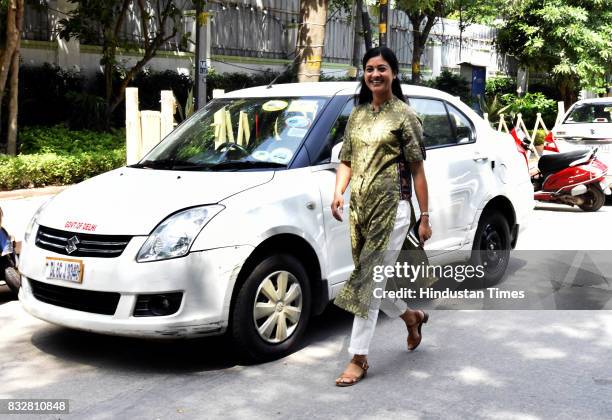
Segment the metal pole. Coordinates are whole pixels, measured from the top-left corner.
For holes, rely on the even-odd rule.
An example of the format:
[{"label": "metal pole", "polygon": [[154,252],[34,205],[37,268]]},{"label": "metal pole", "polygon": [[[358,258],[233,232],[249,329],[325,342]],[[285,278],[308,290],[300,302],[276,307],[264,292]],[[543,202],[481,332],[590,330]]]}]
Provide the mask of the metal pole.
[{"label": "metal pole", "polygon": [[208,50],[207,46],[208,42],[207,32],[208,34],[209,15],[202,6],[202,2],[196,1],[196,54],[194,89],[195,111],[205,105],[207,100],[206,97],[208,65]]},{"label": "metal pole", "polygon": [[388,11],[388,0],[380,0],[380,6],[379,29],[379,46],[387,46],[388,42],[387,33]]}]

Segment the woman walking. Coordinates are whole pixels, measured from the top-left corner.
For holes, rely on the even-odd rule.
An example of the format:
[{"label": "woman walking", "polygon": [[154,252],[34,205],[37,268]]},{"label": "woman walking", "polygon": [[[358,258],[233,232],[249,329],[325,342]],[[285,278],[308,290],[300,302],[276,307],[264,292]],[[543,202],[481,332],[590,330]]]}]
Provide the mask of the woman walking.
[{"label": "woman walking", "polygon": [[349,280],[335,299],[335,304],[355,315],[348,352],[354,355],[345,370],[336,381],[337,386],[352,386],[366,376],[368,367],[367,356],[380,309],[391,317],[401,317],[408,330],[408,350],[414,350],[421,342],[421,327],[428,319],[428,314],[423,311],[409,309],[403,300],[380,297],[382,293],[373,293],[376,287],[385,290],[386,279],[376,284],[372,275],[374,266],[394,265],[414,217],[410,199],[412,191],[411,177],[420,209],[421,221],[418,232],[421,244],[430,238],[432,233],[429,221],[427,184],[423,163],[425,152],[422,142],[422,127],[414,111],[406,104],[398,78],[399,68],[396,56],[388,47],[378,47],[367,51],[362,61],[364,73],[357,105],[351,113],[346,127],[332,204],[332,213],[336,219],[342,220],[343,194],[351,181],[350,216],[351,243],[355,268]]}]

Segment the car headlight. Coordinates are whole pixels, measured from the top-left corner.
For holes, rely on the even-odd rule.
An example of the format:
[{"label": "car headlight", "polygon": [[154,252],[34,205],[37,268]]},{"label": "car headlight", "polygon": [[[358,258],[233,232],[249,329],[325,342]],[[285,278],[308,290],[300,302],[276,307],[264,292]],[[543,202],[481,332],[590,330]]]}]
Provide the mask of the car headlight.
[{"label": "car headlight", "polygon": [[211,205],[187,209],[169,217],[156,227],[139,251],[137,258],[137,262],[144,262],[155,261],[185,256],[189,251],[193,242],[204,226],[217,214],[226,207],[220,205]]},{"label": "car headlight", "polygon": [[32,233],[37,230],[38,226],[38,220],[42,212],[47,205],[51,202],[52,198],[46,201],[42,204],[40,206],[34,214],[30,220],[26,228],[24,235],[24,242],[29,242],[30,237]]}]

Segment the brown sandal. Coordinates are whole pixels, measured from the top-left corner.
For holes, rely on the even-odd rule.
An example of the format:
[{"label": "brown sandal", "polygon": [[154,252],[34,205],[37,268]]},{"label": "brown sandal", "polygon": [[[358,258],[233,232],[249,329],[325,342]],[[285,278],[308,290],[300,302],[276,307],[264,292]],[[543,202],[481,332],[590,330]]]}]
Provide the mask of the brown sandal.
[{"label": "brown sandal", "polygon": [[[429,315],[426,311],[419,310],[423,315],[422,319],[418,322],[418,330],[419,338],[411,347],[410,332],[407,339],[407,346],[409,351],[413,351],[418,347],[422,340],[422,332],[421,334],[422,325],[428,321]],[[413,324],[408,327],[411,328],[415,326],[417,324]]]},{"label": "brown sandal", "polygon": [[[346,387],[354,385],[366,377],[369,366],[366,359],[360,360],[354,356],[351,360],[350,363],[354,364],[361,368],[364,371],[358,376],[345,376],[344,373],[336,380],[335,385],[341,387]],[[347,379],[351,382],[344,382],[345,379]]]}]

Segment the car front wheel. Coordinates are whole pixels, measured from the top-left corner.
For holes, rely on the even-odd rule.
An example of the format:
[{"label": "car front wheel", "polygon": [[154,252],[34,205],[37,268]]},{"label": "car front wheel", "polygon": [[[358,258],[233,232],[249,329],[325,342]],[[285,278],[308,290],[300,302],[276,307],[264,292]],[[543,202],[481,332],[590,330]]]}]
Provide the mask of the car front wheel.
[{"label": "car front wheel", "polygon": [[264,361],[281,357],[291,351],[304,333],[310,314],[311,294],[307,275],[300,261],[289,255],[281,254],[267,257],[256,266],[239,289],[232,316],[231,333],[241,355],[252,361]]}]

